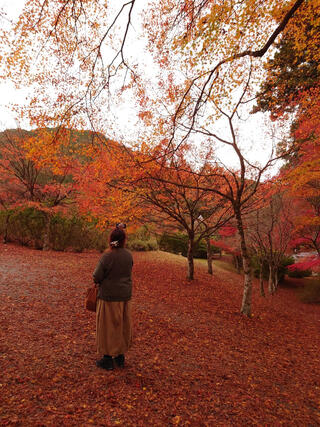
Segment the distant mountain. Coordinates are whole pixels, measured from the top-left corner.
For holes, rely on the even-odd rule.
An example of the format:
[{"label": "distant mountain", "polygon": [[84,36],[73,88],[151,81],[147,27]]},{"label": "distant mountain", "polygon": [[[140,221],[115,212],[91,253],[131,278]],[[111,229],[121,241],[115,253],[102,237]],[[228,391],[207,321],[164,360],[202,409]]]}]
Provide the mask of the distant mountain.
[{"label": "distant mountain", "polygon": [[51,142],[58,141],[62,138],[67,138],[67,143],[65,147],[66,153],[78,156],[77,151],[79,148],[91,145],[95,146],[100,145],[104,145],[109,150],[122,150],[122,145],[108,138],[104,135],[90,130],[78,130],[63,128],[41,128],[29,131],[19,128],[17,129],[10,129],[0,132],[0,157],[1,155],[1,146],[8,144],[9,141],[15,139],[22,139],[41,135],[41,133],[49,134],[53,141]]}]

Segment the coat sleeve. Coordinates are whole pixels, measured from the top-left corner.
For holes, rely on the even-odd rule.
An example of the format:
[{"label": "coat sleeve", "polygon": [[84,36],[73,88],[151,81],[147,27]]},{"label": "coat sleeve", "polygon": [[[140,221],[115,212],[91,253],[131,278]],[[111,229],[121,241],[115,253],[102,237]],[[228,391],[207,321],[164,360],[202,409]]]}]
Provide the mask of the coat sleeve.
[{"label": "coat sleeve", "polygon": [[99,284],[107,277],[108,271],[109,270],[108,265],[108,260],[106,256],[104,254],[99,261],[93,273],[93,279],[94,283]]},{"label": "coat sleeve", "polygon": [[99,261],[93,273],[93,279],[94,283],[98,284],[101,283],[104,277],[104,269],[102,263]]}]

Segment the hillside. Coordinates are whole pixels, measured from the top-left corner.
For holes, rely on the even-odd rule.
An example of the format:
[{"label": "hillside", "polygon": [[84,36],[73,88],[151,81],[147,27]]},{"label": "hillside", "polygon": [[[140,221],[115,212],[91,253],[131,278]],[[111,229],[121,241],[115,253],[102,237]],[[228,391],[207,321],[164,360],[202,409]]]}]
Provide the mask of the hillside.
[{"label": "hillside", "polygon": [[68,146],[70,150],[77,148],[81,148],[90,144],[94,145],[100,143],[104,144],[109,147],[119,148],[121,145],[109,139],[105,136],[99,133],[96,133],[90,130],[79,130],[59,128],[47,128],[43,129],[37,129],[28,131],[23,129],[8,129],[4,131],[0,132],[0,152],[1,150],[1,145],[7,143],[8,139],[22,139],[31,137],[39,135],[44,132],[49,134],[53,141],[58,140],[61,138],[66,138],[68,142]]}]

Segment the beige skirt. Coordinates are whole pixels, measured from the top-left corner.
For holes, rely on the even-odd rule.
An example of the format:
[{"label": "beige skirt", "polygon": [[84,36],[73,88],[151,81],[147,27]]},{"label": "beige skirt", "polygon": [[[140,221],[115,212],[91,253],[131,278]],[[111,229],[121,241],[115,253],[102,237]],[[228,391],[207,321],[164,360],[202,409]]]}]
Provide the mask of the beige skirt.
[{"label": "beige skirt", "polygon": [[124,354],[129,348],[131,346],[132,338],[131,313],[131,301],[117,301],[115,302],[105,301],[101,299],[97,299],[96,318],[96,335],[97,351],[99,355],[105,355],[116,356],[120,354]]}]

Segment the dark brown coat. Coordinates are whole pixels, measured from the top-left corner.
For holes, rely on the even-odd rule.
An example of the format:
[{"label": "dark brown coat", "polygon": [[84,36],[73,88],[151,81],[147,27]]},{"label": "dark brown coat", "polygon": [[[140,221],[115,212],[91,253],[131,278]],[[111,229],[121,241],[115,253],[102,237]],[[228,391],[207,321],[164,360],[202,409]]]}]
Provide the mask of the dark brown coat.
[{"label": "dark brown coat", "polygon": [[132,281],[131,277],[133,262],[131,252],[124,248],[118,248],[110,250],[102,255],[94,271],[93,276],[94,282],[99,285],[98,294],[98,298],[107,301],[127,301],[131,299],[132,291]]}]

